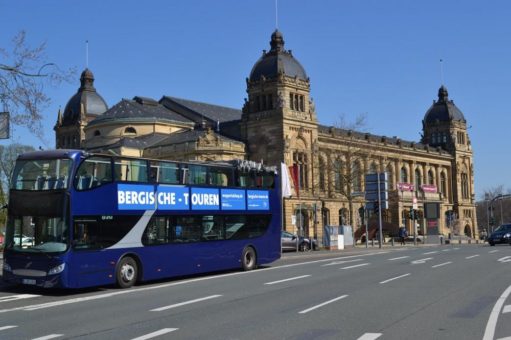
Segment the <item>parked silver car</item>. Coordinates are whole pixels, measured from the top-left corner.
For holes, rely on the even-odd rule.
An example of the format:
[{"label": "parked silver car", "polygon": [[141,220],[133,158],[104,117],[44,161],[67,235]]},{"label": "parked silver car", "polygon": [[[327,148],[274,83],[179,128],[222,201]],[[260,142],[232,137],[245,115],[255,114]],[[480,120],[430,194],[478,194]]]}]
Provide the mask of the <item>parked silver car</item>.
[{"label": "parked silver car", "polygon": [[314,239],[311,244],[311,239],[302,237],[291,233],[286,231],[282,231],[281,237],[282,251],[296,251],[297,247],[299,251],[308,251],[317,249],[317,245]]}]

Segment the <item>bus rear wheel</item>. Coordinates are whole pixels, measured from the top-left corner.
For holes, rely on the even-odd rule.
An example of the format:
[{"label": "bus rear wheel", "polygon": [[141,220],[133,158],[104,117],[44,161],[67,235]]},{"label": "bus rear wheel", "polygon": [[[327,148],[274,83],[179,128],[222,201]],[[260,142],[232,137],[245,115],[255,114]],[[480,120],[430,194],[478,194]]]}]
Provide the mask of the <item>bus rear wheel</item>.
[{"label": "bus rear wheel", "polygon": [[121,288],[127,288],[131,287],[136,283],[138,274],[138,269],[137,262],[131,257],[123,257],[120,261],[117,267],[116,277],[117,285]]},{"label": "bus rear wheel", "polygon": [[243,270],[248,271],[255,269],[257,265],[257,258],[256,253],[253,247],[249,246],[245,247],[242,253],[242,266]]}]

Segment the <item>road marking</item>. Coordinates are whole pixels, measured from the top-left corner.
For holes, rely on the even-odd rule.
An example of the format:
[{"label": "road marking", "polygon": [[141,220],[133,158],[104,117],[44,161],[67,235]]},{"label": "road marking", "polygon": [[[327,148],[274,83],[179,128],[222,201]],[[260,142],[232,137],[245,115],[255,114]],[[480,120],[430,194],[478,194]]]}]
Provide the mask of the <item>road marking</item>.
[{"label": "road marking", "polygon": [[384,281],[379,282],[380,284],[384,284],[391,281],[404,277],[411,275],[410,273],[406,273],[408,274],[404,274],[390,279],[388,279]]},{"label": "road marking", "polygon": [[61,337],[64,335],[62,334],[50,334],[45,336],[32,339],[33,340],[47,340],[56,338]]},{"label": "road marking", "polygon": [[447,252],[451,250],[452,249],[445,249],[441,251],[446,252]]},{"label": "road marking", "polygon": [[505,301],[511,292],[511,286],[509,286],[498,299],[496,303],[493,308],[488,321],[483,338],[483,340],[493,340],[497,323],[498,318],[502,307]]},{"label": "road marking", "polygon": [[0,331],[4,330],[19,327],[17,326],[11,325],[9,326],[4,326],[0,327]]},{"label": "road marking", "polygon": [[494,250],[487,252],[489,253],[492,254],[490,253],[495,253],[499,251],[500,250]]},{"label": "road marking", "polygon": [[364,259],[352,259],[354,260],[340,261],[336,261],[326,264],[322,265],[322,267],[327,266],[337,265],[347,263],[361,261]]},{"label": "road marking", "polygon": [[456,250],[458,250],[462,248],[456,247],[451,249]]},{"label": "road marking", "polygon": [[358,338],[357,340],[374,340],[378,338],[383,334],[381,333],[365,333],[365,334]]},{"label": "road marking", "polygon": [[3,302],[16,301],[14,300],[26,299],[35,297],[39,297],[41,295],[25,294],[20,294],[16,295],[13,295],[0,297],[0,303]]},{"label": "road marking", "polygon": [[364,266],[371,264],[369,263],[364,263],[356,265],[355,265],[339,268],[342,269],[348,269]]},{"label": "road marking", "polygon": [[390,261],[398,260],[400,259],[409,258],[409,256],[403,256],[399,257],[388,259]]},{"label": "road marking", "polygon": [[507,262],[511,262],[511,256],[504,256],[506,257],[499,258],[498,261],[503,263]]},{"label": "road marking", "polygon": [[502,312],[503,314],[511,312],[511,305],[507,305],[505,306],[504,307]]},{"label": "road marking", "polygon": [[307,309],[299,312],[299,314],[304,314],[329,304],[345,298],[349,296],[347,295],[343,295],[338,297],[320,304]]},{"label": "road marking", "polygon": [[211,295],[213,296],[209,296],[192,300],[179,303],[167,306],[161,307],[155,309],[149,310],[152,311],[161,311],[178,307],[199,302],[216,298],[223,296],[221,295]]},{"label": "road marking", "polygon": [[428,252],[422,254],[425,255],[426,255],[438,253],[438,251],[432,251]]},{"label": "road marking", "polygon": [[427,258],[411,261],[411,264],[424,264],[426,261],[434,259],[430,257],[431,258]]},{"label": "road marking", "polygon": [[466,257],[466,259],[469,259],[474,258],[479,256],[481,255],[478,254],[474,255]]},{"label": "road marking", "polygon": [[432,268],[435,268],[447,265],[452,263],[450,260],[449,262],[441,263],[442,264],[433,265]]},{"label": "road marking", "polygon": [[312,275],[301,275],[303,276],[294,277],[286,279],[276,281],[265,283],[265,285],[271,285],[280,283],[290,281],[299,279],[309,277]]},{"label": "road marking", "polygon": [[131,339],[134,340],[144,340],[149,339],[165,334],[178,330],[178,328],[165,328],[158,331],[151,333],[135,338]]},{"label": "road marking", "polygon": [[334,258],[310,261],[278,266],[263,268],[257,270],[237,272],[225,274],[213,275],[209,275],[202,277],[186,280],[142,287],[141,288],[137,287],[130,289],[115,291],[111,291],[107,293],[84,297],[75,298],[47,303],[17,307],[6,309],[0,309],[0,314],[17,311],[30,311],[40,309],[56,307],[65,305],[90,301],[114,297],[119,295],[132,294],[141,292],[171,287],[185,285],[193,283],[206,281],[235,276],[248,275],[255,275],[267,271],[306,265],[311,264],[328,262],[334,260],[340,260],[344,259],[379,255],[388,253],[391,251],[380,251],[375,253],[366,254],[345,256]]}]

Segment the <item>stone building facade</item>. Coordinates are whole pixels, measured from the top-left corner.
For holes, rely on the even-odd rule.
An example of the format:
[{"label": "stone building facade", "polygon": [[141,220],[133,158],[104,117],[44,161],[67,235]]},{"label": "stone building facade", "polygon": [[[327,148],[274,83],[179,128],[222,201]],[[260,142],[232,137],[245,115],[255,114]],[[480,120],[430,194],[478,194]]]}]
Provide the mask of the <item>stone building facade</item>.
[{"label": "stone building facade", "polygon": [[[296,169],[294,196],[284,199],[284,230],[322,239],[324,225],[353,225],[357,239],[361,235],[363,222],[359,211],[364,206],[365,174],[375,172],[388,172],[389,204],[388,209],[382,209],[385,234],[395,234],[402,224],[412,233],[417,222],[419,232],[430,235],[451,234],[477,237],[473,168],[473,154],[464,115],[449,98],[447,88],[440,86],[437,99],[424,115],[422,140],[416,142],[322,125],[318,122],[313,100],[310,96],[310,81],[304,68],[284,46],[283,34],[276,30],[271,36],[270,47],[254,65],[246,82],[247,97],[241,110],[167,96],[157,100],[141,97],[122,100],[109,109],[92,85],[94,79],[89,69],[83,72],[79,92],[68,102],[63,118],[60,113],[55,127],[57,148],[79,147],[94,151],[130,156],[180,160],[214,160],[247,159],[274,165],[285,164]],[[439,218],[424,219],[424,202],[439,208]],[[419,220],[411,221],[409,211],[416,204]],[[376,221],[374,214],[369,220],[369,227],[376,228]]]}]

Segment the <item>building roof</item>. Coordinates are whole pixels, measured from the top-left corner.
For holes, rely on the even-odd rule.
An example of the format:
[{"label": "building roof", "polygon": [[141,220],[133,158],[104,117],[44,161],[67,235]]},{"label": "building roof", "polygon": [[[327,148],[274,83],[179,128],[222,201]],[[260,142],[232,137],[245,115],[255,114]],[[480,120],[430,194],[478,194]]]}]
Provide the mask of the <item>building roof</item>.
[{"label": "building roof", "polygon": [[214,124],[241,119],[242,111],[238,109],[189,100],[170,96],[164,96],[160,101],[161,104],[170,109],[199,124],[204,120],[206,120]]},{"label": "building roof", "polygon": [[160,104],[153,99],[145,97],[135,96],[133,100],[123,99],[118,103],[113,106],[102,115],[88,124],[91,126],[111,121],[117,121],[145,122],[164,121],[171,122],[188,123],[192,125],[192,121],[172,110]]},{"label": "building roof", "polygon": [[448,92],[445,86],[442,85],[438,91],[438,99],[430,108],[426,113],[424,119],[424,123],[446,122],[455,121],[460,121],[465,123],[466,121],[463,114],[456,106],[453,101],[448,99]]},{"label": "building roof", "polygon": [[93,84],[94,82],[94,77],[92,72],[87,68],[82,73],[80,79],[81,85],[76,94],[71,97],[65,107],[62,123],[64,125],[70,125],[81,119],[82,107],[83,105],[83,111],[84,115],[102,115],[108,108],[106,101],[97,92]]},{"label": "building roof", "polygon": [[272,33],[270,44],[271,48],[269,52],[263,51],[263,55],[254,65],[250,73],[249,81],[258,81],[261,77],[270,78],[276,78],[280,73],[291,77],[297,77],[304,80],[308,79],[304,68],[293,56],[290,51],[284,49],[284,41],[282,33],[277,30]]}]

